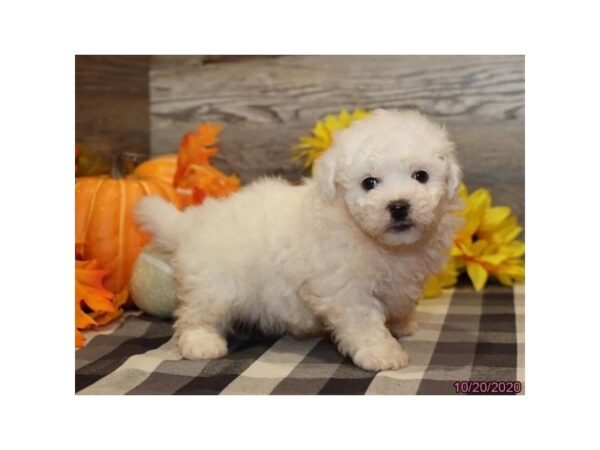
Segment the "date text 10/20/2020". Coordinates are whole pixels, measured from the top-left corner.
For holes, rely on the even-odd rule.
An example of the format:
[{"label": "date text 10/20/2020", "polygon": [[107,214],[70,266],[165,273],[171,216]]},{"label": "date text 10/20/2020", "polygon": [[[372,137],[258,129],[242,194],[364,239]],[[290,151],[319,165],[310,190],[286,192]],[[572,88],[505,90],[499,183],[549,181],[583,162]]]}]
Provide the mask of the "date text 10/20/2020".
[{"label": "date text 10/20/2020", "polygon": [[456,393],[481,394],[519,394],[522,390],[522,384],[518,381],[457,381],[453,384]]}]

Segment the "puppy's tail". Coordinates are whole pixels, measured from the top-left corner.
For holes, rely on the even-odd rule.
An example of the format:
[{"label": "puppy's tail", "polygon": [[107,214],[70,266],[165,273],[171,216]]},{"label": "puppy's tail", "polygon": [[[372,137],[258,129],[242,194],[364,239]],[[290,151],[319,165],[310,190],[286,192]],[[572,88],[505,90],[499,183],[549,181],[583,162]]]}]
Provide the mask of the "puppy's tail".
[{"label": "puppy's tail", "polygon": [[177,248],[177,239],[179,235],[180,219],[181,212],[172,204],[158,196],[146,196],[139,200],[135,206],[134,213],[137,220],[143,230],[151,233],[154,237],[153,243],[162,250],[167,252],[171,252]]}]

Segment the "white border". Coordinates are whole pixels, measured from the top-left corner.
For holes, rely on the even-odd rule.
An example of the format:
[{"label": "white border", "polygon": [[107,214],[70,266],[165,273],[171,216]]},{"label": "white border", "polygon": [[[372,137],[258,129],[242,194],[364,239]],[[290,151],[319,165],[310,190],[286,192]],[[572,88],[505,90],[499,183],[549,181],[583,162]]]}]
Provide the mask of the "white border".
[{"label": "white border", "polygon": [[[597,16],[585,2],[412,2],[324,2],[320,1],[284,2],[118,2],[109,0],[101,2],[15,2],[3,10],[2,119],[3,127],[2,222],[5,313],[2,330],[4,346],[5,426],[2,438],[25,447],[54,442],[68,447],[102,448],[181,448],[188,446],[246,448],[335,448],[414,447],[509,448],[528,445],[569,444],[572,448],[595,440],[596,414],[585,406],[595,404],[598,360],[595,349],[598,308],[598,225],[597,144],[598,113]],[[170,53],[471,54],[526,54],[527,74],[527,342],[527,394],[521,398],[379,397],[368,398],[156,397],[77,397],[73,395],[72,270],[73,217],[74,53]]]}]

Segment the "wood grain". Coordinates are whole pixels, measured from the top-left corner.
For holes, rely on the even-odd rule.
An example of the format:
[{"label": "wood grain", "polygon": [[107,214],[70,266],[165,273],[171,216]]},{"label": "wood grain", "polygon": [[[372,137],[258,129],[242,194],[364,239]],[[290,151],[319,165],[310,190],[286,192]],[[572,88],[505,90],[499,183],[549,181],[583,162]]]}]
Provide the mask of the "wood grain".
[{"label": "wood grain", "polygon": [[491,188],[495,202],[512,206],[522,220],[524,211],[524,58],[520,56],[307,56],[207,58],[203,57],[153,56],[150,76],[151,144],[152,154],[174,152],[184,132],[193,129],[201,121],[216,121],[224,124],[220,154],[215,164],[227,172],[236,172],[245,183],[264,175],[280,174],[292,181],[301,178],[300,164],[290,160],[290,149],[323,115],[346,108],[417,108],[437,120],[446,123],[458,146],[467,184],[473,188],[483,186]]},{"label": "wood grain", "polygon": [[150,127],[149,86],[150,56],[107,56],[76,55],[76,141],[85,145],[93,151],[112,159],[125,151],[143,154],[150,152]]}]

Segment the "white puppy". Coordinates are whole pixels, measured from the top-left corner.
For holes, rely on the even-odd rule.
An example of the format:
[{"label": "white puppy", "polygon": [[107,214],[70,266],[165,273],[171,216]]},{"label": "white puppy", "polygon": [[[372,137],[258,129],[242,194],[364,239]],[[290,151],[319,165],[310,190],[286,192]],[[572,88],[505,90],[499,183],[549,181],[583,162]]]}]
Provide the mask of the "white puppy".
[{"label": "white puppy", "polygon": [[443,267],[453,234],[460,222],[451,212],[459,206],[455,196],[461,173],[453,147],[444,129],[414,111],[378,111],[335,135],[333,145],[317,162],[315,177],[296,187],[280,179],[263,179],[247,186],[238,193],[223,200],[208,199],[200,206],[180,212],[158,197],[147,197],[140,201],[136,214],[143,227],[153,234],[155,244],[172,253],[172,264],[176,279],[178,300],[175,327],[181,354],[188,359],[217,358],[227,354],[226,333],[238,322],[255,324],[265,333],[287,333],[299,337],[330,333],[341,353],[349,355],[358,367],[376,371],[402,368],[409,363],[409,358],[396,338],[416,331],[414,310],[426,278]]}]

